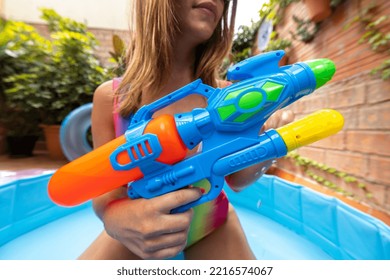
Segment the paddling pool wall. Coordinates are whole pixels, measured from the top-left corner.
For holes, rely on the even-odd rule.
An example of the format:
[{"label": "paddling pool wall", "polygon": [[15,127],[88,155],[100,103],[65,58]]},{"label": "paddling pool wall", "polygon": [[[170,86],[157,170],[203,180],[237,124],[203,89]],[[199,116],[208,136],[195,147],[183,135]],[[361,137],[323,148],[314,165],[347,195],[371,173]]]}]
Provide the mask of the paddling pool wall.
[{"label": "paddling pool wall", "polygon": [[[253,250],[257,258],[276,259],[301,259],[299,251],[307,251],[302,259],[358,259],[371,260],[390,259],[390,228],[381,221],[355,209],[335,198],[326,196],[305,187],[288,182],[275,176],[265,175],[258,181],[241,192],[236,193],[225,187],[229,199],[236,209]],[[90,202],[77,207],[67,208],[58,206],[51,202],[47,194],[47,183],[52,174],[47,174],[17,180],[0,185],[0,259],[73,259],[84,250],[103,228],[99,220],[94,216]],[[44,243],[50,238],[55,243],[46,250],[53,250],[52,254],[42,254],[41,258],[39,252],[43,248],[39,243]],[[286,234],[284,242],[296,243],[290,249],[279,240]],[[275,251],[267,254],[266,250]],[[261,248],[266,245],[270,248]]]}]

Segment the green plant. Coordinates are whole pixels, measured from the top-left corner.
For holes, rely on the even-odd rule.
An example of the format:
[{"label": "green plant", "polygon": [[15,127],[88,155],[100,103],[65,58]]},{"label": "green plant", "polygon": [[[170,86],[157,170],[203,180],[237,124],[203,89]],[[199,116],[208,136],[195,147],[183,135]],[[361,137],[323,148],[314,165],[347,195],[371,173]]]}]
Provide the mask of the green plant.
[{"label": "green plant", "polygon": [[124,74],[126,67],[125,59],[125,55],[126,47],[124,41],[118,35],[114,34],[112,38],[113,51],[108,52],[111,56],[111,62],[115,63],[115,66],[109,70],[115,75],[113,76],[117,77],[121,76]]},{"label": "green plant", "polygon": [[[252,21],[251,26],[240,26],[233,43],[232,52],[233,57],[231,62],[235,63],[251,56],[257,33],[261,25],[266,21],[271,22],[274,26],[278,24],[283,18],[285,10],[291,3],[297,2],[300,0],[270,0],[264,2],[259,11],[260,21]],[[269,50],[277,48],[279,45],[280,49],[285,49],[292,44],[286,39],[278,39],[274,36],[274,41],[270,43]]]},{"label": "green plant", "polygon": [[38,33],[33,27],[22,22],[12,21],[8,21],[1,19],[0,24],[2,28],[0,34],[0,103],[1,107],[0,114],[0,122],[6,127],[7,135],[11,136],[38,135],[40,132],[38,125],[40,121],[39,116],[39,102],[35,97],[30,95],[30,89],[34,91],[34,85],[27,84],[31,79],[35,79],[40,73],[42,68],[46,67],[51,49],[50,42],[42,37]]},{"label": "green plant", "polygon": [[49,28],[51,40],[48,44],[48,51],[45,53],[45,57],[37,60],[39,64],[27,75],[24,73],[17,74],[10,76],[8,80],[13,86],[7,90],[15,95],[24,96],[23,100],[30,102],[34,102],[34,108],[38,109],[40,121],[45,124],[60,124],[63,119],[74,109],[84,104],[91,102],[93,93],[98,85],[108,78],[105,70],[94,56],[94,50],[97,45],[97,41],[92,33],[87,31],[87,26],[81,23],[60,16],[54,10],[48,9],[42,9],[42,18],[47,21]]},{"label": "green plant", "polygon": [[364,7],[360,9],[358,15],[353,18],[345,27],[345,29],[349,28],[353,24],[359,22],[363,26],[365,31],[361,37],[358,42],[361,43],[367,42],[371,48],[373,52],[383,53],[387,54],[387,58],[377,67],[372,70],[372,74],[380,73],[382,79],[386,80],[390,78],[390,32],[386,32],[384,27],[388,25],[390,17],[389,15],[379,15],[378,8],[375,2],[371,2]]},{"label": "green plant", "polygon": [[297,24],[296,28],[296,32],[290,32],[293,38],[301,41],[307,43],[311,42],[315,37],[315,36],[319,30],[319,24],[307,19],[308,20],[302,19],[300,18],[294,15],[293,14],[293,19],[296,24]]},{"label": "green plant", "polygon": [[291,41],[287,39],[279,38],[277,33],[275,32],[274,31],[271,35],[271,38],[265,50],[264,51],[266,52],[276,50],[287,50],[291,47],[292,43]]},{"label": "green plant", "polygon": [[98,85],[107,79],[107,73],[98,60],[94,55],[94,51],[98,43],[94,35],[88,31],[86,25],[67,18],[62,17],[53,10],[49,9],[42,9],[42,18],[47,21],[51,35],[53,48],[52,57],[52,67],[46,69],[49,71],[45,74],[55,77],[48,84],[51,94],[49,99],[41,98],[46,109],[45,115],[42,121],[47,124],[59,124],[67,114],[74,109],[84,104],[91,102],[93,93]]},{"label": "green plant", "polygon": [[245,25],[240,26],[233,42],[232,49],[232,62],[235,63],[245,59],[252,55],[252,50],[257,32],[260,25],[260,21],[254,22],[253,20],[250,26],[243,26]]},{"label": "green plant", "polygon": [[278,25],[283,19],[286,8],[292,3],[300,1],[301,0],[270,0],[264,2],[259,12],[259,15],[262,21],[264,20],[271,21],[274,26]]},{"label": "green plant", "polygon": [[[286,157],[293,160],[296,165],[300,166],[307,175],[318,183],[323,186],[331,189],[347,196],[354,197],[355,195],[351,192],[346,191],[339,185],[335,182],[327,179],[319,173],[322,172],[327,173],[331,175],[335,178],[339,178],[346,184],[351,184],[356,187],[362,190],[367,198],[373,198],[372,194],[366,188],[366,184],[359,182],[357,178],[347,173],[328,166],[322,163],[319,163],[315,161],[300,155],[295,151],[289,153]],[[315,170],[319,171],[321,172],[315,172]]]},{"label": "green plant", "polygon": [[330,7],[333,9],[337,8],[340,4],[341,4],[346,0],[331,0],[330,3]]}]

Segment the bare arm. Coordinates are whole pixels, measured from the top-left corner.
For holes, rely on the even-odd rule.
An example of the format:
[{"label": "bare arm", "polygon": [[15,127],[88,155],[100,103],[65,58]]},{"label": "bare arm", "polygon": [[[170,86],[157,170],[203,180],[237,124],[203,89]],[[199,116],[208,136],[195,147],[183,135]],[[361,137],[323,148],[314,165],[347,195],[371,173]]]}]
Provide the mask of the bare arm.
[{"label": "bare arm", "polygon": [[[92,116],[92,132],[94,149],[101,146],[115,138],[114,124],[113,119],[113,98],[112,81],[108,81],[98,87],[94,94]],[[107,204],[113,200],[122,198],[126,196],[125,188],[118,188],[118,189],[98,197],[93,200],[93,206],[96,213],[101,220]]]},{"label": "bare arm", "polygon": [[[170,193],[151,199],[141,199],[132,200],[127,196],[126,188],[119,186],[117,189],[94,199],[93,204],[94,210],[97,215],[103,222],[107,234],[121,243],[128,249],[139,257],[148,259],[172,257],[185,248],[187,239],[187,235],[192,217],[192,210],[173,215],[170,214],[170,210],[182,205],[186,204],[199,198],[201,194],[199,189],[185,189]],[[114,124],[113,119],[113,99],[112,82],[107,82],[99,87],[94,94],[92,117],[92,132],[95,149],[115,138]]]}]

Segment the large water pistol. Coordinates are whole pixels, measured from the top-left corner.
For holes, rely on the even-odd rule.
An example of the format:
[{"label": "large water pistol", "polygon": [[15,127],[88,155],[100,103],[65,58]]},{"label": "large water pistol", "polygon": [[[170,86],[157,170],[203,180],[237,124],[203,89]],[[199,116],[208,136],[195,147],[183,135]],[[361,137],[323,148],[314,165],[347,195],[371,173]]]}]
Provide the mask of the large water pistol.
[{"label": "large water pistol", "polygon": [[[210,188],[197,200],[174,210],[174,212],[184,211],[196,205],[212,200],[218,196],[222,189],[225,176],[260,162],[285,156],[289,151],[316,141],[338,132],[343,126],[343,117],[335,110],[321,110],[302,119],[277,129],[270,129],[259,135],[262,126],[272,113],[311,93],[330,80],[335,72],[334,63],[327,59],[312,60],[282,67],[277,66],[280,59],[284,54],[282,50],[254,56],[229,68],[227,78],[236,82],[225,88],[214,88],[197,80],[148,105],[144,106],[133,116],[131,124],[125,134],[58,169],[53,175],[49,183],[49,194],[53,201],[62,205],[71,206],[79,204],[127,184],[130,198],[152,198],[193,184],[204,179],[208,180]],[[189,95],[198,94],[207,97],[208,103],[207,108],[197,108],[189,112],[152,118],[155,112]],[[187,158],[187,151],[195,148],[200,144],[202,149]]]}]

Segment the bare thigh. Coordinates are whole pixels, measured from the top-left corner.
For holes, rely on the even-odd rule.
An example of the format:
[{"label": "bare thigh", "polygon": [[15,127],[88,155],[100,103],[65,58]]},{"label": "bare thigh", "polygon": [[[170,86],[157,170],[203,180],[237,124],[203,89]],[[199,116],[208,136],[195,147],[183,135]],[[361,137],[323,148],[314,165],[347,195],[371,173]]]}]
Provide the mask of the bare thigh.
[{"label": "bare thigh", "polygon": [[114,239],[107,234],[105,229],[94,241],[80,256],[78,259],[83,260],[132,260],[130,259],[137,260],[141,259],[136,255],[134,254],[118,241]]},{"label": "bare thigh", "polygon": [[[211,259],[229,259],[244,260],[255,259],[255,257],[251,250],[244,233],[236,213],[231,205],[229,205],[229,212],[226,222],[212,233],[206,237],[185,250],[185,255],[186,259]],[[139,260],[140,258],[134,254],[118,241],[112,238],[104,230],[87,249],[82,253],[78,259],[83,260]]]},{"label": "bare thigh", "polygon": [[232,205],[229,205],[229,211],[227,219],[225,223],[209,235],[195,244],[185,250],[185,255],[186,259],[191,259],[195,260],[199,259],[206,260],[211,260],[215,259],[222,260],[245,260],[256,259],[249,245],[236,213]]}]

